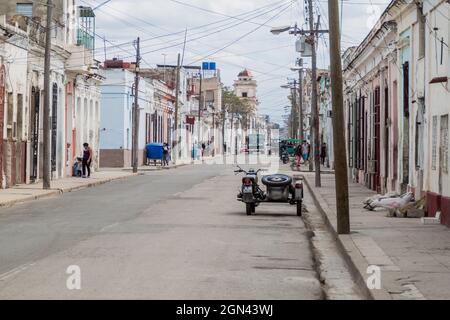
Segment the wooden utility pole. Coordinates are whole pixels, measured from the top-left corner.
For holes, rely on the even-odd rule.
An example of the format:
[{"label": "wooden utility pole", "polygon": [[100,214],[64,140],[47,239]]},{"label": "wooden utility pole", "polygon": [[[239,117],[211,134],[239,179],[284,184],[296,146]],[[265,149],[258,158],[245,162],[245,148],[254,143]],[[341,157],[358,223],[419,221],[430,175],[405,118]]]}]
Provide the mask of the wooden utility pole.
[{"label": "wooden utility pole", "polygon": [[312,92],[311,105],[314,133],[313,142],[313,151],[315,175],[315,187],[321,187],[320,166],[320,151],[319,128],[319,119],[317,97],[317,61],[315,41],[316,34],[314,24],[314,20],[312,0],[308,0],[309,23],[310,31],[310,41],[312,52],[312,71],[311,84]]},{"label": "wooden utility pole", "polygon": [[178,121],[179,101],[180,79],[180,60],[181,58],[179,53],[178,56],[177,60],[176,77],[176,83],[175,104],[175,121],[174,126],[175,140],[173,140],[173,150],[174,162],[176,162],[178,157],[179,141],[179,137],[180,131],[178,127]]},{"label": "wooden utility pole", "polygon": [[342,70],[340,51],[340,34],[339,17],[338,0],[328,0],[329,25],[330,41],[330,58],[332,102],[333,144],[334,148],[335,170],[336,201],[337,219],[337,230],[338,234],[350,234],[350,228],[349,206],[348,193],[348,185],[345,133],[344,117]]},{"label": "wooden utility pole", "polygon": [[202,70],[200,70],[199,96],[199,100],[198,119],[198,146],[201,147],[201,113],[203,104],[202,87],[203,76],[202,75]]},{"label": "wooden utility pole", "polygon": [[51,43],[51,35],[52,21],[53,5],[52,0],[47,0],[47,8],[46,31],[45,53],[44,64],[44,99],[43,138],[43,189],[51,189],[51,147],[50,124],[50,65]]},{"label": "wooden utility pole", "polygon": [[135,73],[134,96],[133,117],[132,150],[132,159],[133,173],[137,173],[138,169],[139,149],[139,103],[138,97],[139,93],[139,80],[140,62],[141,58],[140,53],[140,39],[138,36],[136,43],[136,62]]},{"label": "wooden utility pole", "polygon": [[293,90],[291,91],[292,95],[292,115],[293,119],[292,124],[293,126],[292,133],[293,131],[292,138],[297,139],[298,135],[298,131],[297,129],[298,125],[297,110],[297,82],[294,78],[293,86]]},{"label": "wooden utility pole", "polygon": [[301,143],[302,143],[304,139],[303,130],[303,82],[302,84],[303,78],[303,59],[300,58],[299,61],[299,139]]}]

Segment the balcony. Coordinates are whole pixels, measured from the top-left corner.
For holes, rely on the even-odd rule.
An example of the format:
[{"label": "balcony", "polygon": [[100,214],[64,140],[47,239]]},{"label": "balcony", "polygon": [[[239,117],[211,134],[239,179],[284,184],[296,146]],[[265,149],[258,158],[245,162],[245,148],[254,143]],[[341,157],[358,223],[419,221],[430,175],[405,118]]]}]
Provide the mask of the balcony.
[{"label": "balcony", "polygon": [[77,44],[78,46],[82,46],[89,50],[93,51],[95,47],[95,37],[88,32],[80,28],[77,31]]},{"label": "balcony", "polygon": [[70,45],[67,49],[71,54],[66,63],[66,69],[68,72],[79,73],[83,74],[84,73],[88,73],[91,68],[95,66],[95,62],[93,54],[94,52],[80,45]]}]

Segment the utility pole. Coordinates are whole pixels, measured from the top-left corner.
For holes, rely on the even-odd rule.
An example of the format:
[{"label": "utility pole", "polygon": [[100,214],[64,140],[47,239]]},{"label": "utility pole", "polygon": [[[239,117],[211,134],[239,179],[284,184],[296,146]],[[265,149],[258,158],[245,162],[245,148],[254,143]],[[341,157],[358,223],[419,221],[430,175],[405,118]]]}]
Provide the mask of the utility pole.
[{"label": "utility pole", "polygon": [[175,104],[175,125],[174,123],[175,131],[175,139],[173,142],[173,146],[172,150],[176,152],[173,153],[174,157],[174,162],[176,163],[178,157],[179,141],[179,137],[180,131],[178,127],[178,119],[179,101],[180,79],[180,60],[181,58],[179,53],[178,55],[177,61],[176,76],[176,83]]},{"label": "utility pole", "polygon": [[51,154],[50,119],[50,65],[51,43],[51,32],[53,5],[52,0],[47,0],[47,9],[46,34],[44,68],[44,102],[43,137],[43,189],[51,189]]},{"label": "utility pole", "polygon": [[106,63],[107,57],[106,42],[106,36],[103,37],[104,51],[104,60]]},{"label": "utility pole", "polygon": [[211,106],[212,110],[212,133],[211,137],[212,143],[212,156],[215,156],[215,138],[216,140],[215,133],[215,107],[213,106]]},{"label": "utility pole", "polygon": [[293,134],[292,136],[295,140],[297,137],[298,132],[297,127],[297,103],[297,82],[294,78],[294,82],[293,84],[294,86],[292,92],[292,114],[293,120],[292,125],[293,123],[293,130],[292,128]]},{"label": "utility pole", "polygon": [[302,84],[303,78],[303,59],[300,58],[299,61],[299,111],[299,139],[302,143],[304,139],[303,130],[303,82]]},{"label": "utility pole", "polygon": [[315,40],[315,32],[313,10],[312,4],[312,0],[308,0],[309,23],[310,31],[310,42],[312,50],[312,75],[311,80],[312,94],[311,103],[313,124],[314,130],[313,129],[314,135],[313,139],[314,141],[313,148],[313,152],[315,172],[315,187],[321,187],[320,166],[320,152],[319,129],[319,120],[317,98],[317,62]]},{"label": "utility pole", "polygon": [[140,39],[138,36],[136,43],[136,60],[135,73],[134,96],[133,117],[132,150],[132,159],[133,173],[137,173],[138,169],[138,161],[139,155],[138,157],[139,141],[139,105],[138,107],[139,83],[140,59],[141,59],[140,52]]},{"label": "utility pole", "polygon": [[340,53],[340,34],[339,17],[338,0],[329,0],[328,4],[330,43],[330,52],[332,104],[333,141],[335,164],[336,207],[337,213],[337,230],[338,234],[350,234],[350,225],[348,191],[347,162],[345,144],[345,130],[343,110],[344,110],[343,101],[342,67]]},{"label": "utility pole", "polygon": [[200,72],[200,76],[199,93],[199,100],[198,119],[198,146],[201,147],[201,113],[203,104],[202,91],[202,84],[203,78],[202,74],[203,72],[201,68]]}]

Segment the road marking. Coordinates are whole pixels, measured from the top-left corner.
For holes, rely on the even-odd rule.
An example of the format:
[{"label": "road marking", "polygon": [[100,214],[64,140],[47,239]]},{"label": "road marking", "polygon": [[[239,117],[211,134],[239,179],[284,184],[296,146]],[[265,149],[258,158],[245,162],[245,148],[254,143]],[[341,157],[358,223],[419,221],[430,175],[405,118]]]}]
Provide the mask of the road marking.
[{"label": "road marking", "polygon": [[27,269],[35,264],[34,261],[33,263],[29,263],[21,265],[7,272],[0,275],[0,281],[2,281],[6,280],[11,277]]}]

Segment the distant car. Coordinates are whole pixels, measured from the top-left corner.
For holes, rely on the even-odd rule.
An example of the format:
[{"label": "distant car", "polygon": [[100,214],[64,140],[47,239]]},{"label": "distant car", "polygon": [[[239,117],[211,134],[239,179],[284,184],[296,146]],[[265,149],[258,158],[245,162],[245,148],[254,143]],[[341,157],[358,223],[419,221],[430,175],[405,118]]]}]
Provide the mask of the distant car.
[{"label": "distant car", "polygon": [[249,153],[249,149],[246,147],[242,147],[240,151],[242,153]]}]

